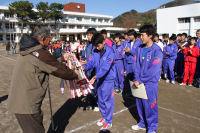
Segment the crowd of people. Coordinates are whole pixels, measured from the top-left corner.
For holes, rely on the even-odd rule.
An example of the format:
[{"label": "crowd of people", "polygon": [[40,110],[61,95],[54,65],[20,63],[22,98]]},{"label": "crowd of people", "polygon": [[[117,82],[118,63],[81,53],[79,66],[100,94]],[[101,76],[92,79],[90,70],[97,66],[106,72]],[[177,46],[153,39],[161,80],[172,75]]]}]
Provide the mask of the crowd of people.
[{"label": "crowd of people", "polygon": [[[92,93],[88,96],[89,108],[92,108],[97,111],[100,110],[102,118],[97,122],[97,126],[101,126],[101,130],[107,130],[111,128],[114,109],[115,97],[115,93],[121,94],[125,88],[125,81],[133,81],[133,85],[138,88],[140,84],[144,84],[148,98],[148,99],[136,98],[136,102],[138,113],[140,120],[137,124],[130,127],[134,130],[147,130],[147,133],[156,133],[158,125],[158,104],[157,106],[158,83],[162,76],[169,83],[175,84],[175,79],[182,85],[192,86],[193,83],[199,87],[200,70],[200,59],[199,55],[200,43],[200,30],[197,30],[196,37],[187,36],[186,32],[178,35],[172,34],[169,38],[169,34],[162,34],[162,40],[156,32],[155,34],[155,28],[151,25],[145,25],[140,28],[138,32],[132,29],[125,33],[117,33],[111,36],[109,40],[107,37],[107,30],[102,30],[99,34],[95,28],[89,28],[86,33],[88,39],[82,41],[78,40],[74,42],[56,41],[50,41],[49,36],[50,32],[42,28],[33,32],[33,36],[27,38],[32,42],[27,45],[22,41],[26,36],[21,39],[20,52],[21,50],[21,63],[25,63],[28,59],[33,61],[29,67],[33,68],[31,65],[37,66],[37,74],[41,74],[44,80],[46,80],[45,74],[53,74],[53,75],[67,80],[72,79],[76,79],[79,75],[68,68],[63,69],[64,66],[55,61],[55,57],[58,58],[67,53],[75,53],[85,71],[86,76],[95,88]],[[15,94],[16,90],[23,86],[25,93],[27,88],[35,90],[31,88],[41,88],[34,84],[28,85],[29,81],[26,85],[16,87],[17,79],[13,77],[12,85],[9,97],[9,107],[11,111],[15,113],[20,125],[24,131],[31,131],[43,132],[44,130],[43,125],[41,125],[41,110],[39,104],[43,99],[44,95],[44,91],[39,96],[35,97],[31,96],[34,100],[39,99],[36,103],[31,102],[32,107],[20,97]],[[33,116],[18,115],[21,114],[36,114],[36,116],[40,118],[37,125],[38,129],[37,130],[33,127],[29,129],[26,127],[32,125],[32,123],[25,123],[26,120],[30,120]],[[25,72],[19,74],[20,64],[19,64],[15,71],[15,76],[24,74],[24,80],[28,80]],[[42,50],[41,49],[36,42],[48,48],[48,50],[51,56]],[[48,86],[43,81],[39,81],[44,89]],[[128,84],[126,89],[131,89],[132,86]],[[30,108],[23,108],[25,104]],[[18,101],[18,103],[14,105],[14,101]],[[39,58],[36,61],[34,57]],[[37,107],[33,105],[37,103]]]},{"label": "crowd of people", "polygon": [[[144,82],[146,88],[154,86],[156,91],[154,92],[149,92],[149,97],[155,94],[156,97],[151,97],[152,101],[147,102],[140,99],[137,99],[138,110],[141,121],[136,125],[132,126],[132,129],[140,129],[146,128],[150,131],[156,131],[157,125],[157,119],[155,114],[151,121],[144,123],[143,119],[147,120],[149,118],[143,118],[144,116],[143,112],[148,112],[150,113],[145,115],[152,115],[154,114],[148,110],[153,110],[149,108],[142,109],[142,105],[146,104],[155,105],[157,102],[157,89],[158,87],[156,83],[157,79],[160,80],[162,74],[167,83],[175,84],[175,79],[182,85],[192,86],[193,83],[196,87],[200,87],[199,76],[200,75],[198,66],[200,65],[199,48],[200,50],[200,30],[197,30],[196,37],[187,36],[186,32],[177,35],[173,33],[169,38],[169,34],[163,34],[161,39],[157,33],[146,34],[151,36],[150,40],[154,43],[150,47],[146,46],[140,52],[139,50],[143,47],[144,43],[142,31],[138,32],[132,29],[125,33],[118,33],[111,35],[110,40],[107,37],[107,30],[102,30],[99,35],[95,28],[89,28],[86,33],[89,41],[80,42],[80,40],[74,43],[64,43],[63,41],[64,46],[60,45],[66,51],[75,53],[86,71],[87,78],[91,80],[95,83],[96,90],[92,95],[92,100],[94,104],[90,106],[95,105],[94,110],[98,110],[99,107],[102,114],[102,119],[96,124],[103,127],[101,129],[106,129],[112,127],[112,119],[111,115],[114,109],[114,100],[108,96],[112,95],[114,91],[120,94],[124,88],[124,80],[137,81],[136,86]],[[151,68],[152,63],[146,68],[139,68],[143,65],[142,61],[137,63],[137,53],[144,61],[146,57],[147,60],[144,65],[154,58],[156,59],[152,62],[154,67]],[[150,55],[153,47],[159,51],[156,55]],[[152,30],[150,26],[143,30],[148,30]],[[162,67],[162,71],[158,68],[160,63]],[[140,75],[144,76],[144,79],[140,80]],[[105,44],[105,46],[98,46],[98,44]],[[94,102],[98,100],[98,106]],[[113,66],[108,63],[113,62]],[[157,113],[157,108],[153,111]],[[107,73],[105,78],[102,77]],[[106,126],[102,126],[106,122]],[[108,57],[103,57],[108,54]],[[94,81],[98,79],[96,83]],[[96,64],[97,60],[99,63]],[[99,77],[99,72],[101,76]],[[103,82],[99,85],[97,84]]]}]

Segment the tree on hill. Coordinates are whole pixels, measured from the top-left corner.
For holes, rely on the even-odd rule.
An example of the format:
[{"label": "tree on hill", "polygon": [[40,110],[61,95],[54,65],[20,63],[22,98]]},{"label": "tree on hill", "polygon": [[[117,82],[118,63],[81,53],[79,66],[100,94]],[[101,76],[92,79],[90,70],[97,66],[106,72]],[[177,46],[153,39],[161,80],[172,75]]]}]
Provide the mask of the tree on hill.
[{"label": "tree on hill", "polygon": [[[139,13],[135,10],[132,10],[128,12],[126,12],[120,15],[112,20],[114,24],[114,26],[119,27],[130,28],[137,28],[144,24],[149,23],[155,25],[156,25],[156,9],[154,9],[143,13]],[[175,0],[173,1],[162,5],[158,8],[166,8],[171,7],[184,5],[188,4],[199,3],[200,1],[190,0]]]}]

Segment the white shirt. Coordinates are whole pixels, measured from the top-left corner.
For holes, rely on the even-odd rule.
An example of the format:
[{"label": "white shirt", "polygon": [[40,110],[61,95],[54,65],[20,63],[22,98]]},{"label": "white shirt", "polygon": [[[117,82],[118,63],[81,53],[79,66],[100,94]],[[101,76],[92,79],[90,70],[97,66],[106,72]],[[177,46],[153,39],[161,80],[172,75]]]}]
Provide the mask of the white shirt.
[{"label": "white shirt", "polygon": [[160,41],[158,41],[158,43],[155,42],[161,49],[163,52],[163,47],[164,47],[163,43]]},{"label": "white shirt", "polygon": [[131,42],[131,49],[132,49],[134,42]]}]

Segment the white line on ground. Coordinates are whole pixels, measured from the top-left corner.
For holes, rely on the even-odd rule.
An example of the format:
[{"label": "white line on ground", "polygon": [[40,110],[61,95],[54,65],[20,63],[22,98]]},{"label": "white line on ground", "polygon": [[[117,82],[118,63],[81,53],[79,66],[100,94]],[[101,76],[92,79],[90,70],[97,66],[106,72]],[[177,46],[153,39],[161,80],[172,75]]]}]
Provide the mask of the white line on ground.
[{"label": "white line on ground", "polygon": [[[99,119],[94,121],[93,121],[85,124],[77,128],[70,131],[66,131],[65,133],[73,133],[87,127],[97,123],[98,120],[101,120]],[[125,108],[119,111],[114,113],[113,116],[114,116],[127,110],[136,106],[137,105],[131,105],[133,106],[129,106],[128,108]]]},{"label": "white line on ground", "polygon": [[193,116],[180,112],[175,111],[171,109],[163,108],[165,107],[158,106],[158,108],[168,111],[174,113],[184,116],[190,118],[195,119],[200,121],[200,118]]},{"label": "white line on ground", "polygon": [[13,61],[17,61],[16,60],[2,55],[0,55],[1,57],[6,58]]},{"label": "white line on ground", "polygon": [[[160,106],[157,107],[164,110],[165,110],[169,112],[175,113],[189,118],[195,119],[200,121],[200,118],[193,116],[185,114],[181,112],[173,111],[175,110],[165,108]],[[93,121],[85,124],[79,127],[69,131],[65,131],[65,133],[73,133],[82,129],[90,126],[94,124],[96,124],[97,121],[101,119],[99,119],[94,121]],[[133,105],[131,106],[127,107],[129,108],[125,108],[113,114],[113,116],[114,116],[127,110],[136,106],[137,105]]]}]

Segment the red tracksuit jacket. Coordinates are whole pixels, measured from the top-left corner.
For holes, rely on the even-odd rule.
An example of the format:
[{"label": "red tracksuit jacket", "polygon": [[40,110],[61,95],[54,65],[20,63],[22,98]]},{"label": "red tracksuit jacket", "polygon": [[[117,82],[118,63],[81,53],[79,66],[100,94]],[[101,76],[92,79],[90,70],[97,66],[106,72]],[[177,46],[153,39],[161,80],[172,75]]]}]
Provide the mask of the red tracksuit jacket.
[{"label": "red tracksuit jacket", "polygon": [[[186,54],[185,61],[186,62],[192,62],[196,63],[197,62],[197,58],[199,55],[199,48],[196,46],[195,46],[192,48],[191,49],[189,45],[187,48],[186,46],[183,52],[185,56]],[[189,50],[193,51],[192,52],[192,54],[190,54]]]}]

